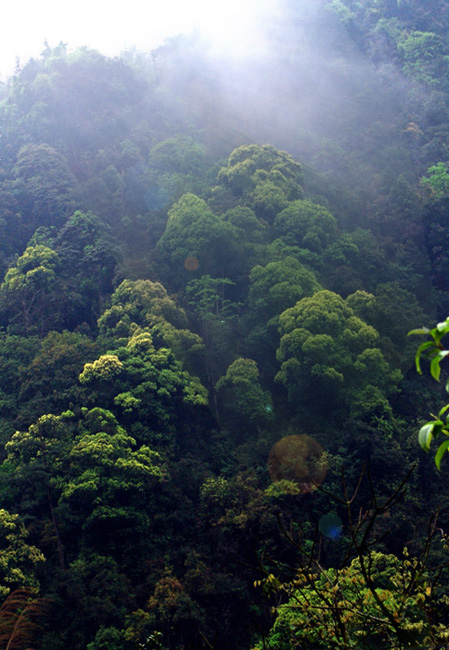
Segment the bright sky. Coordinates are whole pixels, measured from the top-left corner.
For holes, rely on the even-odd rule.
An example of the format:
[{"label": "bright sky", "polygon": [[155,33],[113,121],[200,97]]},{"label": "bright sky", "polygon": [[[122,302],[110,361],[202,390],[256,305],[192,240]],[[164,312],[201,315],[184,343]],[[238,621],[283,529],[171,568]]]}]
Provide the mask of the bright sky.
[{"label": "bright sky", "polygon": [[133,45],[142,50],[150,50],[162,44],[165,38],[198,29],[213,39],[218,48],[227,49],[237,56],[261,46],[259,29],[262,24],[269,24],[278,0],[125,0],[109,2],[105,0],[78,0],[70,2],[62,0],[6,0],[2,10],[0,29],[0,76],[4,78],[13,72],[18,56],[22,65],[32,56],[40,56],[46,39],[52,48],[62,41],[72,48],[84,45],[97,49],[110,57]]}]

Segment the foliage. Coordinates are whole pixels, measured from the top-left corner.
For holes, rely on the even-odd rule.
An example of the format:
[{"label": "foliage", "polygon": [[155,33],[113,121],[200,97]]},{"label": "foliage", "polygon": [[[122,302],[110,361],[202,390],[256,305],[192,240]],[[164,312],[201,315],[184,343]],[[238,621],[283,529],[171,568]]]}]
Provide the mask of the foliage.
[{"label": "foliage", "polygon": [[[196,35],[174,38],[148,56],[133,49],[112,60],[88,48],[72,50],[62,43],[23,65],[0,88],[0,502],[4,526],[2,590],[31,585],[52,601],[48,625],[36,633],[35,645],[50,650],[248,648],[265,635],[267,647],[398,646],[407,632],[421,645],[445,643],[439,623],[448,628],[447,586],[436,582],[433,570],[446,565],[448,508],[443,477],[423,453],[409,488],[391,509],[382,510],[396,476],[417,457],[409,432],[425,408],[438,414],[420,436],[426,447],[449,436],[448,411],[437,406],[438,397],[409,370],[410,346],[403,339],[411,321],[443,320],[449,305],[447,168],[449,157],[449,87],[447,39],[449,16],[445,0],[328,0],[313,4],[288,1],[262,26],[264,49],[238,60]],[[325,450],[321,489],[304,490],[293,469],[275,472],[273,460],[294,438],[292,468],[307,467],[311,449]],[[419,356],[428,356],[435,377],[445,350],[437,325]],[[440,512],[428,556],[420,555],[417,540],[432,510]],[[349,495],[364,465],[370,468],[348,512],[347,496],[331,501],[343,471]],[[265,592],[274,588],[278,619],[270,633],[269,602],[253,582],[262,575]],[[337,515],[343,521],[335,537],[325,537],[325,521]],[[251,34],[239,37],[250,48]],[[369,528],[372,541],[360,542]]]},{"label": "foliage", "polygon": [[286,309],[293,306],[302,298],[313,294],[321,288],[313,273],[294,258],[287,256],[281,260],[269,263],[264,267],[257,265],[250,272],[250,286],[248,298],[248,305],[252,320],[259,322],[263,321],[268,322],[280,315]]},{"label": "foliage", "polygon": [[274,222],[274,232],[288,245],[296,245],[302,248],[306,248],[316,252],[321,252],[336,236],[336,221],[326,208],[314,204],[306,200],[293,202],[278,214]]},{"label": "foliage", "polygon": [[248,441],[248,437],[269,426],[273,420],[273,406],[270,394],[262,389],[259,382],[259,372],[256,363],[250,359],[239,358],[229,366],[224,376],[220,378],[216,385],[219,406],[223,421],[232,433],[234,438]]},{"label": "foliage", "polygon": [[[438,382],[440,381],[441,371],[441,363],[449,353],[445,348],[442,342],[443,337],[449,332],[449,320],[438,323],[433,329],[426,328],[411,330],[408,335],[427,335],[430,339],[419,346],[416,352],[415,359],[417,372],[421,375],[421,358],[425,358],[430,360],[430,372],[432,377]],[[447,412],[449,408],[449,404],[440,409],[438,416],[433,416],[433,419],[421,427],[419,434],[419,442],[422,448],[428,453],[433,439],[437,439],[440,435],[449,436],[449,424]],[[449,446],[449,440],[445,440],[439,446],[435,456],[435,464],[439,470],[441,461]],[[446,391],[449,391],[449,379],[446,383]]]},{"label": "foliage", "polygon": [[431,191],[433,196],[438,199],[448,194],[449,190],[449,175],[447,163],[440,162],[428,168],[427,172],[427,176],[422,178],[421,183],[424,187],[428,187]]},{"label": "foliage", "polygon": [[[343,539],[339,565],[324,567],[321,558],[323,538],[334,536],[322,517],[313,544],[308,540],[303,529],[298,536],[286,531],[288,537],[297,550],[299,561],[292,573],[286,564],[274,562],[273,572],[261,564],[264,579],[256,581],[255,586],[262,587],[267,595],[277,595],[278,602],[275,608],[276,618],[267,638],[263,640],[263,646],[271,648],[309,647],[324,648],[392,648],[399,650],[416,646],[437,648],[447,640],[447,630],[440,617],[447,605],[447,597],[441,593],[441,578],[448,565],[433,566],[431,552],[436,523],[435,519],[431,520],[419,554],[414,557],[405,547],[401,557],[376,550],[382,528],[382,519],[387,518],[403,496],[409,476],[384,500],[379,500],[370,478],[363,471],[354,489],[350,489],[343,475],[342,480],[343,495],[329,495],[344,517],[347,537]],[[364,513],[356,514],[357,495],[367,477],[370,484],[370,509]],[[342,533],[343,521],[333,513],[331,519],[339,521],[340,529],[336,536]],[[320,544],[317,538],[318,532],[322,535]],[[445,548],[446,542],[444,537],[440,541]]]},{"label": "foliage", "polygon": [[14,327],[20,332],[24,331],[28,335],[32,333],[42,334],[48,326],[46,322],[49,299],[55,283],[55,268],[58,262],[58,256],[54,251],[44,245],[37,245],[26,249],[22,256],[18,258],[16,265],[9,269],[0,288],[0,295],[4,312],[8,313]]},{"label": "foliage", "polygon": [[444,43],[438,35],[432,32],[415,31],[407,34],[399,41],[398,48],[399,53],[403,61],[403,69],[405,73],[415,78],[419,81],[432,85],[440,85],[442,77],[447,74],[448,58]]},{"label": "foliage", "polygon": [[200,337],[187,328],[188,324],[185,312],[168,294],[166,290],[161,284],[145,280],[130,281],[125,279],[115,291],[111,298],[112,306],[104,311],[98,321],[100,334],[108,339],[113,339],[120,343],[126,343],[131,336],[142,328],[148,328],[159,345],[170,347],[176,357],[194,371],[198,370],[198,358],[203,350],[203,344]]},{"label": "foliage", "polygon": [[62,225],[68,208],[70,194],[76,183],[75,179],[68,166],[67,162],[60,153],[47,144],[28,144],[19,151],[14,169],[16,181],[15,190],[19,198],[19,204],[30,216],[35,224],[48,226],[57,225]]},{"label": "foliage", "polygon": [[[369,567],[369,586],[357,558],[349,566],[340,570],[330,569],[307,575],[301,570],[291,584],[281,586],[287,593],[288,601],[277,609],[277,617],[267,641],[267,648],[286,648],[305,644],[318,648],[387,648],[397,650],[416,644],[423,647],[438,640],[443,643],[447,637],[443,629],[431,631],[428,620],[428,613],[431,607],[431,585],[418,567],[418,559],[405,557],[401,560],[393,555],[373,552],[363,559]],[[265,579],[264,585],[266,589],[276,585],[276,579]]]},{"label": "foliage", "polygon": [[234,150],[229,158],[227,167],[221,169],[218,176],[218,180],[232,191],[235,195],[240,196],[250,195],[255,204],[261,203],[261,209],[264,202],[261,195],[265,192],[278,191],[285,201],[300,198],[301,190],[299,183],[301,176],[301,166],[286,152],[280,152],[270,145],[244,145]]},{"label": "foliage", "polygon": [[320,291],[310,298],[304,298],[293,307],[283,312],[278,319],[281,336],[277,357],[282,366],[275,379],[286,386],[291,401],[311,399],[318,387],[326,388],[328,400],[340,400],[349,406],[357,402],[357,396],[363,388],[371,389],[375,386],[385,394],[393,390],[400,377],[400,373],[390,368],[378,346],[378,334],[376,330],[357,317],[349,306],[340,296],[329,291]]},{"label": "foliage", "polygon": [[185,194],[171,209],[168,214],[167,227],[158,245],[163,253],[180,272],[188,258],[193,257],[197,259],[202,272],[208,272],[220,276],[225,269],[232,269],[233,253],[237,246],[237,233],[235,227],[230,223],[225,222],[213,214],[203,199],[199,198],[192,194]]},{"label": "foliage", "polygon": [[24,586],[37,587],[38,583],[35,575],[36,567],[39,563],[46,561],[43,554],[35,547],[27,543],[28,534],[18,514],[11,514],[4,509],[0,509],[0,539],[1,549],[0,572],[0,597],[5,598],[16,589]]},{"label": "foliage", "polygon": [[0,607],[0,645],[7,650],[21,650],[29,645],[33,641],[37,630],[41,627],[40,623],[48,614],[48,602],[36,597],[32,590],[28,588],[21,588],[9,594]]}]

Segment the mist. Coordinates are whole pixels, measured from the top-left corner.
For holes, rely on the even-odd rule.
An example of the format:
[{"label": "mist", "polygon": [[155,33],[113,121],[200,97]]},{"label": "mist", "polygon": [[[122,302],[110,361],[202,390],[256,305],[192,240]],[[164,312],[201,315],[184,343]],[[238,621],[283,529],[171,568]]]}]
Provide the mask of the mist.
[{"label": "mist", "polygon": [[31,8],[7,6],[1,47],[22,60],[0,86],[0,500],[0,605],[7,619],[1,634],[45,650],[263,650],[267,648],[373,648],[446,646],[449,626],[447,564],[447,438],[449,431],[444,381],[448,350],[443,337],[449,328],[449,13],[444,0],[230,0],[217,6],[207,1],[109,5],[84,1],[68,7],[47,0]]},{"label": "mist", "polygon": [[[196,33],[190,36],[173,39],[153,52],[154,74],[181,102],[186,115],[201,128],[203,138],[212,144],[222,137],[231,147],[246,142],[269,142],[290,152],[299,159],[313,164],[322,171],[331,172],[347,182],[354,181],[349,170],[359,175],[360,182],[367,178],[367,170],[374,174],[386,164],[375,141],[399,146],[408,119],[402,112],[402,104],[407,96],[409,82],[399,70],[384,64],[374,65],[356,45],[337,15],[325,2],[305,0],[296,3],[280,0],[275,11],[265,20],[258,20],[257,39],[240,48],[238,57],[232,40],[227,50],[218,46],[211,37]],[[409,174],[411,169],[404,155],[397,172]]]}]

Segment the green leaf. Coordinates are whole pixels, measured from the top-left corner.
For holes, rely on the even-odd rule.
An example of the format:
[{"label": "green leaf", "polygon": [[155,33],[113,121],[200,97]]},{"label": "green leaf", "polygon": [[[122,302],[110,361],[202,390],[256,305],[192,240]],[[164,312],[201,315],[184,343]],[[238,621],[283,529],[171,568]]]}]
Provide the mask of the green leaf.
[{"label": "green leaf", "polygon": [[418,373],[422,375],[422,371],[420,365],[420,358],[423,353],[427,350],[428,350],[430,354],[430,348],[436,349],[435,342],[431,341],[427,341],[419,346],[416,352],[415,359],[416,368]]},{"label": "green leaf", "polygon": [[436,439],[441,432],[444,428],[444,423],[440,420],[436,420],[433,424],[432,436]]},{"label": "green leaf", "polygon": [[449,320],[448,320],[441,322],[436,325],[436,329],[441,333],[445,334],[449,332]]},{"label": "green leaf", "polygon": [[424,327],[424,328],[412,330],[408,332],[407,336],[414,335],[421,335],[428,334],[430,333],[430,329]]},{"label": "green leaf", "polygon": [[419,432],[418,440],[421,447],[424,451],[429,452],[430,446],[433,436],[434,423],[428,423],[422,427]]},{"label": "green leaf", "polygon": [[449,354],[449,350],[439,351],[432,360],[430,366],[430,371],[433,378],[439,381],[441,369],[440,366],[440,362]]},{"label": "green leaf", "polygon": [[443,457],[449,447],[449,440],[444,441],[439,447],[437,452],[435,456],[435,463],[438,469],[440,469],[440,464]]},{"label": "green leaf", "polygon": [[446,404],[439,412],[438,416],[440,419],[449,408],[449,404]]}]

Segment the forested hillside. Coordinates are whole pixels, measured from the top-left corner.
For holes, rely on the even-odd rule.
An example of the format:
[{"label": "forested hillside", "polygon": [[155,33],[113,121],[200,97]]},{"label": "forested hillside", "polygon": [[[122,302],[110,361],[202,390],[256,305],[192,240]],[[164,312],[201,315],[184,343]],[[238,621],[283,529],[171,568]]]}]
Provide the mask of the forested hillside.
[{"label": "forested hillside", "polygon": [[[415,348],[424,340],[406,336],[410,329],[432,326],[449,315],[449,9],[446,0],[287,0],[265,33],[264,50],[239,59],[218,52],[200,35],[175,37],[150,55],[131,50],[112,60],[93,50],[45,46],[40,58],[28,62],[0,87],[0,595],[0,647],[58,650],[289,650],[441,648],[449,644],[449,535],[448,462],[443,456],[440,471],[418,443],[418,430],[445,402],[444,382],[433,382],[425,359],[420,377],[414,365]],[[436,352],[445,376],[444,345],[437,336]]]}]

